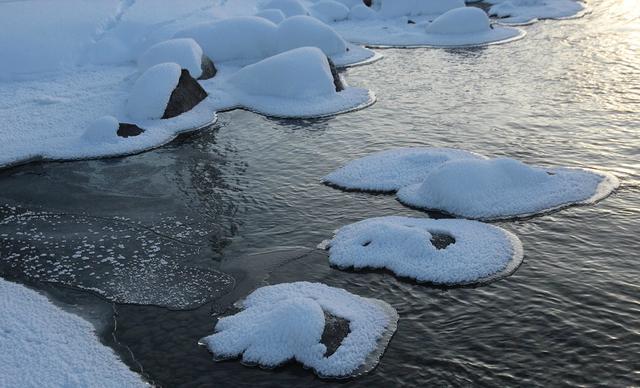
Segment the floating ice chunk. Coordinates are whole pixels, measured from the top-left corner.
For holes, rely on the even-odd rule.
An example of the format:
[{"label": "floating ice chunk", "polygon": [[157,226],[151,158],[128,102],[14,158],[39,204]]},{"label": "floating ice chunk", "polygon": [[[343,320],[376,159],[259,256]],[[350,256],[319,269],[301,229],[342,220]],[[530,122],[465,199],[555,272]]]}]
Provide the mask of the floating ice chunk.
[{"label": "floating ice chunk", "polygon": [[513,40],[524,36],[524,31],[515,28],[496,26],[491,26],[488,15],[481,9],[474,7],[465,7],[451,10],[439,16],[426,27],[426,36],[423,43],[425,45],[450,47],[455,46],[472,46],[503,42]]},{"label": "floating ice chunk", "polygon": [[215,63],[235,61],[241,64],[253,63],[275,54],[275,48],[277,25],[265,18],[253,16],[241,16],[208,23],[199,24],[178,32],[174,37],[189,37],[194,39],[202,48],[207,56],[212,59]]},{"label": "floating ice chunk", "polygon": [[495,4],[489,10],[489,14],[501,18],[500,22],[507,24],[527,24],[535,21],[539,19],[563,19],[580,16],[586,9],[584,2],[573,0],[491,0],[487,2]]},{"label": "floating ice chunk", "polygon": [[294,16],[285,20],[279,25],[278,32],[278,51],[282,52],[301,47],[307,46],[320,48],[327,56],[333,56],[343,54],[347,51],[347,43],[329,26],[309,16]]},{"label": "floating ice chunk", "polygon": [[148,119],[158,119],[162,118],[172,93],[178,84],[181,73],[181,66],[175,63],[164,63],[153,66],[146,71],[137,79],[132,88],[131,93],[127,101],[126,111],[130,117],[141,120]]},{"label": "floating ice chunk", "polygon": [[255,14],[255,16],[264,18],[274,23],[274,24],[278,24],[282,22],[286,17],[284,13],[281,10],[277,9],[264,9]]},{"label": "floating ice chunk", "polygon": [[347,6],[342,3],[338,2],[334,0],[321,0],[310,7],[311,15],[321,20],[326,23],[334,22],[339,21],[346,19],[349,15],[350,10]]},{"label": "floating ice chunk", "polygon": [[287,17],[302,15],[309,15],[309,11],[300,1],[296,0],[272,0],[264,6],[264,9],[278,9],[282,11],[285,15]]},{"label": "floating ice chunk", "polygon": [[49,302],[46,297],[23,286],[0,279],[0,350],[0,385],[7,387],[75,386],[128,387],[143,387],[148,386],[140,377],[123,364],[113,351],[100,343],[91,324],[78,317],[64,311]]},{"label": "floating ice chunk", "polygon": [[365,89],[348,87],[339,92],[327,59],[320,49],[312,47],[304,47],[282,53],[246,67],[231,75],[225,85],[209,86],[213,94],[215,89],[227,91],[235,101],[226,104],[244,107],[268,115],[282,117],[313,117],[331,115],[361,108],[370,105],[375,99],[372,93]]},{"label": "floating ice chunk", "polygon": [[[220,318],[215,328],[216,333],[202,339],[201,343],[207,346],[217,360],[228,359],[242,356],[243,362],[272,368],[293,358],[322,377],[347,377],[373,370],[396,328],[398,316],[394,309],[383,301],[361,297],[343,290],[318,283],[296,282],[263,287],[250,294],[242,303],[243,311],[231,316]],[[349,321],[349,332],[332,354],[326,355],[327,347],[320,341],[327,322],[324,317],[326,313]]]},{"label": "floating ice chunk", "polygon": [[464,0],[431,0],[427,1],[421,0],[381,0],[380,9],[379,13],[383,17],[390,18],[402,16],[435,15],[439,15],[456,8],[464,7],[466,6]]},{"label": "floating ice chunk", "polygon": [[91,124],[83,135],[83,139],[90,143],[110,142],[114,142],[118,141],[117,133],[119,126],[118,120],[112,116],[103,116]]},{"label": "floating ice chunk", "polygon": [[443,148],[398,148],[375,153],[350,162],[341,168],[329,174],[323,178],[324,182],[344,189],[383,192],[393,192],[405,186],[422,182],[431,171],[442,164],[451,160],[468,159],[480,159],[484,156],[462,150]]},{"label": "floating ice chunk", "polygon": [[138,67],[142,72],[153,66],[164,63],[175,63],[188,70],[193,78],[199,78],[202,74],[202,68],[203,54],[202,49],[195,40],[188,38],[175,39],[164,41],[152,46],[141,55],[138,59]]},{"label": "floating ice chunk", "polygon": [[503,229],[475,221],[447,219],[438,220],[391,216],[367,219],[341,228],[336,233],[329,246],[331,264],[343,268],[387,268],[399,276],[411,278],[421,282],[429,282],[438,284],[455,285],[484,282],[509,275],[514,272],[523,260],[522,244],[515,235]]},{"label": "floating ice chunk", "polygon": [[433,170],[422,183],[408,186],[399,190],[397,195],[400,201],[410,206],[427,209],[435,209],[459,216],[478,219],[500,219],[529,216],[575,204],[592,203],[607,196],[619,185],[619,181],[611,174],[591,170],[563,168],[542,168],[528,165],[512,159],[499,158],[488,160],[461,160],[448,162]]}]

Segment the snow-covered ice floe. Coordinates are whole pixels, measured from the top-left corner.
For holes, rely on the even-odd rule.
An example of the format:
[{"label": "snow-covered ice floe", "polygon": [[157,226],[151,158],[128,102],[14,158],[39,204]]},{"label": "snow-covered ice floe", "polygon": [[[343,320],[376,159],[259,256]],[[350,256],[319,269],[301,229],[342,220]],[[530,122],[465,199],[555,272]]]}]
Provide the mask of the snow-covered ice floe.
[{"label": "snow-covered ice floe", "polygon": [[545,168],[530,166],[516,160],[505,158],[484,160],[460,160],[448,162],[435,169],[420,183],[407,186],[398,191],[397,196],[401,203],[417,208],[437,210],[462,217],[488,220],[526,217],[562,208],[571,205],[593,203],[606,197],[620,185],[618,179],[610,173],[578,168]]},{"label": "snow-covered ice floe", "polygon": [[441,0],[432,2],[421,2],[401,1],[394,3],[385,0],[376,12],[361,4],[352,8],[349,19],[331,24],[331,26],[348,40],[357,43],[380,47],[460,47],[481,46],[509,42],[523,37],[526,33],[521,29],[496,25],[492,25],[487,14],[477,7],[465,7],[464,1]]},{"label": "snow-covered ice floe", "polygon": [[276,24],[268,18],[277,17],[271,12],[266,17],[252,16],[235,17],[207,23],[198,24],[178,32],[175,36],[179,38],[193,38],[203,49],[206,55],[212,59],[216,64],[227,62],[231,62],[236,65],[247,65],[289,50],[302,47],[319,47],[339,68],[368,63],[381,57],[372,50],[349,43],[328,25],[312,17],[304,15],[291,16]]},{"label": "snow-covered ice floe", "polygon": [[232,70],[225,74],[225,67],[220,67],[220,75],[202,82],[217,110],[223,110],[235,108],[243,108],[269,116],[280,117],[317,117],[328,116],[364,108],[375,102],[375,95],[369,90],[347,86],[337,73],[332,70],[326,56],[320,49],[313,47],[303,47],[282,53],[245,67],[237,71]]},{"label": "snow-covered ice floe", "polygon": [[0,386],[5,387],[83,387],[97,386],[104,387],[142,387],[149,386],[139,376],[124,365],[112,350],[101,344],[91,324],[80,318],[62,310],[51,303],[42,295],[23,286],[0,279]]},{"label": "snow-covered ice floe", "polygon": [[[383,301],[361,297],[350,293],[345,290],[331,287],[320,283],[296,282],[280,284],[259,288],[241,302],[242,311],[234,315],[220,318],[215,328],[215,333],[201,340],[201,344],[206,345],[217,360],[222,360],[242,357],[243,363],[272,368],[291,360],[297,360],[323,378],[344,378],[366,373],[376,366],[397,326],[398,315],[392,307]],[[321,342],[327,326],[339,320],[348,321],[348,330],[336,349],[329,355],[327,345]],[[340,332],[329,328],[330,332]]]},{"label": "snow-covered ice floe", "polygon": [[493,4],[488,11],[490,15],[500,18],[499,22],[503,24],[520,25],[529,24],[542,19],[568,19],[582,16],[587,10],[585,3],[575,0],[487,0],[488,3]]},{"label": "snow-covered ice floe", "polygon": [[480,159],[485,157],[477,154],[462,150],[446,148],[397,148],[374,153],[352,161],[342,167],[327,175],[323,179],[324,183],[344,189],[378,192],[394,192],[405,186],[422,182],[433,169],[448,161],[463,159]]},{"label": "snow-covered ice floe", "polygon": [[515,235],[501,228],[476,221],[452,219],[430,219],[391,216],[368,219],[340,228],[328,244],[331,264],[341,268],[386,268],[399,276],[413,279],[420,282],[447,285],[459,285],[483,283],[510,275],[516,270],[523,260],[523,251],[521,242]]}]

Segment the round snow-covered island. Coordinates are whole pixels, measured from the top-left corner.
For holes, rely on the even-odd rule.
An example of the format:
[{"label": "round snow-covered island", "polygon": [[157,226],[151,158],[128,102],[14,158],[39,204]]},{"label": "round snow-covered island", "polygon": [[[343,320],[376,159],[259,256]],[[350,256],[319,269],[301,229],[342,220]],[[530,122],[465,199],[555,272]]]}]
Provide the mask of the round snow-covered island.
[{"label": "round snow-covered island", "polygon": [[[202,339],[200,343],[208,347],[216,361],[242,357],[243,363],[272,368],[291,360],[297,360],[323,378],[340,378],[356,376],[374,368],[396,329],[398,316],[395,310],[383,301],[361,297],[320,283],[297,282],[280,284],[259,288],[241,302],[242,311],[234,315],[220,318],[215,327],[215,333]],[[322,339],[330,341],[334,345],[331,350]],[[342,321],[342,328],[330,327]],[[333,338],[337,333],[341,334],[340,338]],[[325,332],[333,333],[326,338]]]},{"label": "round snow-covered island", "polygon": [[394,192],[405,186],[422,182],[427,175],[435,168],[448,161],[463,159],[480,159],[485,157],[474,153],[462,150],[446,148],[398,148],[377,152],[352,161],[324,177],[323,182],[328,185],[348,190],[379,192]]},{"label": "round snow-covered island", "polygon": [[542,0],[489,0],[488,3],[494,4],[488,11],[491,16],[499,17],[501,24],[519,25],[530,24],[538,20],[545,19],[568,19],[582,16],[587,10],[585,3],[581,1],[573,0],[556,0],[552,1]]},{"label": "round snow-covered island", "polygon": [[516,270],[523,260],[523,251],[521,242],[515,235],[501,228],[475,221],[451,219],[428,219],[391,216],[368,219],[340,228],[328,244],[331,264],[341,268],[369,268],[388,269],[398,276],[410,278],[417,281],[451,286],[484,283],[510,275]]},{"label": "round snow-covered island", "polygon": [[575,168],[542,168],[528,165],[512,159],[504,158],[483,160],[461,160],[448,162],[435,169],[420,183],[407,186],[399,190],[397,196],[401,203],[418,208],[436,210],[463,217],[484,220],[518,218],[525,217],[554,210],[571,205],[593,203],[607,196],[620,185],[616,176],[600,171]]}]

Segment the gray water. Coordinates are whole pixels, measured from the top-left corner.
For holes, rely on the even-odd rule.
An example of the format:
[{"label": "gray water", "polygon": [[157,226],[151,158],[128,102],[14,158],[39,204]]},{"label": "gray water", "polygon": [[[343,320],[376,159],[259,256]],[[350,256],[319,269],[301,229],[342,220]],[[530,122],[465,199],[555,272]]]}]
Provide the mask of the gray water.
[{"label": "gray water", "polygon": [[[354,385],[503,386],[611,385],[640,385],[640,258],[637,239],[640,228],[640,5],[633,0],[592,3],[593,12],[582,19],[540,22],[526,27],[527,38],[510,44],[465,50],[383,50],[384,60],[343,73],[350,84],[375,90],[379,101],[369,109],[322,120],[274,120],[241,110],[221,114],[218,125],[149,153],[109,160],[29,165],[0,172],[1,227],[0,274],[40,287],[46,282],[97,292],[103,299],[90,298],[96,309],[104,309],[105,299],[115,301],[117,328],[104,336],[135,370],[142,370],[151,381],[164,386],[331,385],[295,364],[269,371],[245,367],[236,362],[213,363],[210,353],[196,345],[197,339],[212,332],[216,315],[225,309],[219,300],[183,312],[185,296],[159,292],[168,285],[177,290],[188,284],[188,297],[203,302],[233,288],[219,270],[236,276],[236,296],[249,291],[233,269],[269,283],[303,280],[321,281],[364,296],[383,299],[399,311],[399,328],[376,370],[349,383]],[[436,289],[403,281],[383,272],[346,273],[329,267],[323,254],[297,251],[251,256],[245,255],[293,247],[313,248],[340,226],[369,217],[389,215],[426,216],[399,204],[392,196],[345,192],[321,185],[320,177],[352,159],[379,150],[402,146],[457,147],[487,155],[513,157],[532,164],[597,168],[613,172],[623,181],[619,190],[597,205],[576,207],[526,220],[496,223],[520,236],[525,250],[525,262],[513,276],[479,288]],[[98,231],[101,237],[84,254],[111,254],[124,240],[123,258],[98,266],[90,256],[93,275],[82,271],[88,260],[72,261],[74,253]],[[140,287],[148,297],[144,302],[168,308],[121,303],[140,302]],[[146,267],[139,262],[151,254],[157,255]],[[34,217],[8,218],[28,211]],[[53,295],[64,303],[64,292]],[[55,263],[63,257],[64,269]],[[121,277],[110,277],[116,268]]]}]

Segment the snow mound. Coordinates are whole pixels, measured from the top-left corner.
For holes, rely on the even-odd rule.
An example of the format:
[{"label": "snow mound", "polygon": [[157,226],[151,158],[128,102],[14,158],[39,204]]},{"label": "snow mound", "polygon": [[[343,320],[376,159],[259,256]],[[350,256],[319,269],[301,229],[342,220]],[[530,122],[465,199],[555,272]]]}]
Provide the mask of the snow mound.
[{"label": "snow mound", "polygon": [[263,8],[266,9],[278,9],[282,11],[285,15],[287,17],[302,15],[309,15],[309,11],[300,1],[296,0],[272,0],[266,4]]},{"label": "snow mound", "polygon": [[350,10],[347,6],[342,3],[338,2],[334,0],[322,0],[310,6],[310,11],[311,15],[320,20],[326,23],[334,22],[343,20],[348,18]]},{"label": "snow mound", "polygon": [[220,77],[204,84],[212,99],[217,101],[218,110],[241,107],[270,116],[281,117],[318,117],[332,115],[366,107],[375,101],[375,96],[366,89],[348,87],[338,92],[327,57],[320,49],[313,47],[304,47],[282,53],[245,67],[232,74],[228,78]]},{"label": "snow mound", "polygon": [[450,10],[466,6],[464,0],[431,0],[427,1],[421,0],[381,0],[379,15],[385,18],[392,18],[402,16],[436,15],[442,14]]},{"label": "snow mound", "polygon": [[[457,285],[483,282],[508,275],[514,272],[523,260],[522,244],[515,235],[501,228],[475,221],[447,219],[438,220],[391,216],[368,219],[346,226],[338,230],[329,244],[330,263],[341,268],[387,268],[399,276],[406,277],[422,282],[451,285]],[[448,239],[448,245],[438,243],[436,239]]]},{"label": "snow mound", "polygon": [[163,63],[154,66],[145,71],[136,81],[133,86],[129,97],[127,103],[126,109],[129,116],[135,119],[142,120],[148,120],[159,119],[163,117],[173,91],[178,84],[181,73],[181,66],[175,63]]},{"label": "snow mound", "polygon": [[461,150],[444,148],[398,148],[374,153],[350,162],[341,168],[329,174],[322,179],[325,183],[349,190],[356,190],[382,192],[393,192],[405,186],[422,182],[431,171],[444,163],[452,160],[467,159],[479,159],[484,157],[477,154]]},{"label": "snow mound", "polygon": [[581,16],[586,9],[585,3],[575,0],[491,0],[488,2],[494,4],[489,10],[489,14],[501,18],[500,22],[507,24],[528,24],[540,19],[564,19]]},{"label": "snow mound", "polygon": [[327,56],[333,56],[346,53],[347,49],[347,44],[332,28],[316,19],[308,16],[295,16],[287,19],[280,23],[278,30],[278,51],[282,52],[301,47],[307,46],[320,48]]},{"label": "snow mound", "polygon": [[103,116],[91,124],[83,135],[83,139],[90,143],[113,142],[118,141],[117,133],[119,126],[118,120],[112,116]]},{"label": "snow mound", "polygon": [[202,74],[202,59],[203,53],[202,49],[195,40],[188,38],[174,39],[158,43],[152,46],[141,55],[138,59],[138,67],[142,72],[156,65],[164,63],[175,63],[188,70],[193,78],[199,78]]},{"label": "snow mound", "polygon": [[[396,328],[398,316],[394,309],[383,301],[360,297],[343,290],[318,283],[296,282],[263,287],[256,290],[242,302],[242,311],[234,315],[220,318],[215,328],[215,333],[202,339],[201,343],[207,346],[217,361],[242,356],[243,362],[273,368],[293,358],[322,377],[350,377],[370,370],[374,367]],[[327,348],[320,341],[325,325],[325,313],[348,320],[350,331],[333,354],[326,356]]]},{"label": "snow mound", "polygon": [[610,174],[584,169],[557,168],[547,169],[527,165],[513,159],[500,158],[487,160],[460,160],[448,162],[433,170],[422,183],[404,187],[398,191],[398,198],[401,202],[414,207],[428,209],[435,209],[459,216],[477,219],[502,219],[528,216],[553,210],[574,204],[592,203],[609,195],[619,184],[618,180]]},{"label": "snow mound", "polygon": [[350,9],[350,12],[348,18],[352,20],[362,20],[373,19],[376,17],[377,13],[372,9],[363,4],[358,4]]},{"label": "snow mound", "polygon": [[265,9],[255,14],[255,16],[264,18],[274,23],[274,24],[278,24],[282,22],[286,17],[282,11],[278,9]]},{"label": "snow mound", "polygon": [[113,351],[100,343],[91,324],[76,316],[62,310],[51,303],[42,295],[25,287],[0,279],[0,350],[0,387],[40,387],[44,385],[60,387],[88,387],[92,386],[109,387],[143,387],[148,386],[140,377],[123,364]]}]

